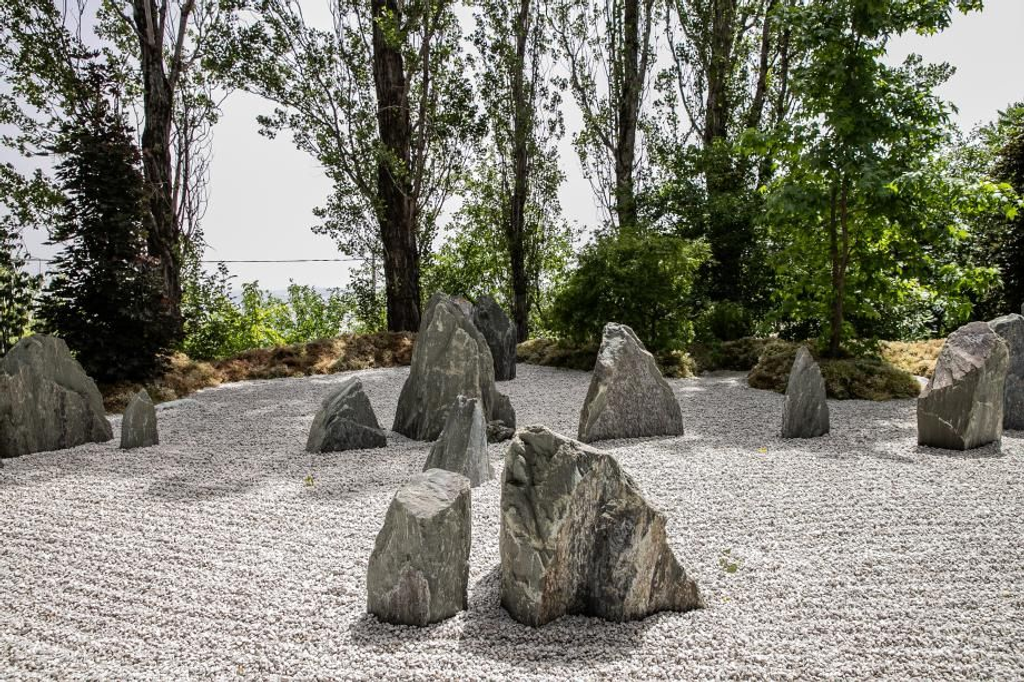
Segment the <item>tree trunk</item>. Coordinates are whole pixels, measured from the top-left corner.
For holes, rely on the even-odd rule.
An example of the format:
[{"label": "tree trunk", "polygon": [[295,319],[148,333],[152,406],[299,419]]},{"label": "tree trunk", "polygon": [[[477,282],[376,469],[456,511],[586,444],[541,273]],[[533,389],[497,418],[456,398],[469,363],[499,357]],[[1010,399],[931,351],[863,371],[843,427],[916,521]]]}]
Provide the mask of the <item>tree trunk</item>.
[{"label": "tree trunk", "polygon": [[829,349],[829,356],[840,357],[842,352],[842,328],[844,320],[845,278],[849,260],[848,205],[848,187],[845,177],[840,182],[841,187],[832,189],[829,226],[830,236],[830,250],[832,270],[832,307]]},{"label": "tree trunk", "polygon": [[636,148],[636,135],[641,97],[647,66],[647,53],[651,6],[650,0],[645,3],[646,19],[644,41],[640,38],[641,18],[640,0],[625,0],[623,10],[621,55],[617,61],[619,93],[617,105],[617,134],[615,151],[615,209],[620,228],[637,225],[637,209],[635,195],[634,171]]},{"label": "tree trunk", "polygon": [[383,247],[388,331],[418,331],[420,320],[419,257],[416,240],[416,217],[410,179],[411,132],[408,92],[401,46],[391,42],[382,26],[394,28],[401,23],[403,2],[399,0],[371,0],[374,23],[373,32],[373,69],[378,106],[377,117],[383,153],[378,161],[379,226]]},{"label": "tree trunk", "polygon": [[170,324],[173,339],[180,338],[182,324],[181,309],[181,254],[180,233],[174,209],[171,138],[174,87],[165,70],[163,36],[157,28],[160,19],[156,3],[151,0],[134,0],[133,6],[136,31],[140,46],[140,64],[143,81],[144,124],[141,140],[143,168],[147,192],[146,206],[148,254],[157,261],[162,284],[162,312]]},{"label": "tree trunk", "polygon": [[516,55],[512,84],[513,124],[513,184],[507,230],[507,236],[510,258],[513,300],[513,319],[516,326],[518,343],[528,339],[529,302],[526,266],[526,210],[529,188],[529,141],[532,136],[533,97],[528,96],[525,78],[527,42],[530,31],[530,10],[531,0],[521,0],[515,27]]}]

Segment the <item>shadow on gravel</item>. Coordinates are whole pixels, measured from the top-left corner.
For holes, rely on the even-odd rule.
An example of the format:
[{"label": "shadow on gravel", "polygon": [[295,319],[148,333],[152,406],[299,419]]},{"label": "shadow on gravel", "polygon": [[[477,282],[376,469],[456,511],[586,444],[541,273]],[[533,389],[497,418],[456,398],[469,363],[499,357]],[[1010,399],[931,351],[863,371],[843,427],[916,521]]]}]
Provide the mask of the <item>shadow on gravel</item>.
[{"label": "shadow on gravel", "polygon": [[920,445],[917,445],[916,452],[920,454],[947,458],[969,460],[994,459],[1006,457],[1007,453],[998,445],[994,444],[989,444],[975,449],[964,451],[943,449]]}]

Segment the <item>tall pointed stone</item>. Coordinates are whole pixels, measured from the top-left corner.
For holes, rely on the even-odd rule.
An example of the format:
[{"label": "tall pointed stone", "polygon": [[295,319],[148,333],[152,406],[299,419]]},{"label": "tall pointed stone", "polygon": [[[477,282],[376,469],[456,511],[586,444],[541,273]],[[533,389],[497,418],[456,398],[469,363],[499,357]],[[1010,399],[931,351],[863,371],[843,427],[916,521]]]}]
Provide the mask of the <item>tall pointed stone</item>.
[{"label": "tall pointed stone", "polygon": [[96,385],[74,358],[63,340],[46,335],[34,335],[21,339],[0,361],[0,458],[8,458],[36,452],[64,449],[91,442],[103,442],[112,439],[112,427],[106,418],[101,394]]},{"label": "tall pointed stone", "polygon": [[515,326],[495,300],[489,296],[484,295],[479,298],[473,308],[473,323],[484,337],[489,347],[493,359],[496,382],[516,379],[516,348],[517,334]]},{"label": "tall pointed stone", "polygon": [[130,401],[124,412],[122,420],[120,445],[121,449],[131,449],[149,447],[159,444],[156,410],[147,390],[142,389]]},{"label": "tall pointed stone", "polygon": [[1003,425],[1004,429],[1017,430],[1024,430],[1024,315],[1012,314],[995,319],[989,325],[1007,343],[1009,354],[1009,362],[1004,392],[1004,404]]},{"label": "tall pointed stone", "polygon": [[449,410],[445,426],[440,436],[432,447],[423,470],[442,469],[462,474],[470,480],[471,486],[476,487],[494,478],[494,473],[487,453],[487,426],[478,400],[466,398],[460,395]]},{"label": "tall pointed stone", "polygon": [[681,409],[669,385],[661,374],[653,356],[649,353],[630,327],[610,322],[605,327],[590,386],[581,414],[578,431],[579,440],[585,442],[612,439],[683,435],[684,430]]},{"label": "tall pointed stone", "polygon": [[486,421],[500,419],[512,428],[515,424],[515,416],[507,397],[498,393],[495,387],[493,359],[486,341],[472,321],[452,299],[443,294],[435,294],[428,304],[415,342],[410,372],[400,394],[393,430],[415,440],[436,440],[443,429],[449,408],[459,395],[479,399]]},{"label": "tall pointed stone", "polygon": [[800,346],[798,350],[789,376],[783,413],[782,438],[813,438],[829,433],[830,425],[825,383],[819,367],[806,347]]},{"label": "tall pointed stone", "polygon": [[537,426],[519,430],[507,450],[501,497],[501,602],[514,619],[536,627],[568,614],[584,614],[616,621],[637,620],[662,610],[686,611],[703,606],[696,583],[686,573],[667,544],[665,516],[651,507],[644,499],[636,485],[611,456]]},{"label": "tall pointed stone", "polygon": [[938,357],[933,376],[917,401],[918,441],[921,445],[956,450],[966,450],[1002,440],[1004,391],[1009,358],[1008,345],[984,322],[973,322],[960,328],[948,337]]}]

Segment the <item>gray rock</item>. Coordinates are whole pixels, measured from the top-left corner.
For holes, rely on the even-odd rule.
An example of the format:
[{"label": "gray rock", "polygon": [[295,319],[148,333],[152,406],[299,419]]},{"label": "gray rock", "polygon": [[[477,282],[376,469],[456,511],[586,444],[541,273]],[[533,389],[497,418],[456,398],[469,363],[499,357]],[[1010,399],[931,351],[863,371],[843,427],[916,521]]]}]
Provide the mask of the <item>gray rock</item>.
[{"label": "gray rock", "polygon": [[487,446],[487,426],[478,400],[466,398],[460,395],[449,409],[445,426],[439,438],[432,447],[423,470],[442,469],[462,474],[470,480],[471,486],[475,487],[495,477],[488,457]]},{"label": "gray rock", "polygon": [[465,609],[467,605],[471,535],[471,496],[469,479],[459,474],[439,469],[431,469],[415,476],[399,489],[392,501],[369,561],[367,576],[368,611],[388,623],[422,626],[446,619]]},{"label": "gray rock", "polygon": [[830,425],[825,383],[819,367],[806,347],[799,346],[789,376],[783,413],[782,438],[813,438],[829,433]]},{"label": "gray rock", "polygon": [[105,416],[102,398],[96,385],[73,357],[64,341],[56,337],[34,335],[21,339],[0,361],[0,458],[14,457],[30,453],[70,448],[89,442],[105,442],[112,438],[112,428]]},{"label": "gray rock", "polygon": [[654,358],[628,326],[610,322],[605,327],[592,378],[580,418],[578,434],[579,441],[590,442],[608,439],[682,435],[684,431],[681,409],[670,387],[660,373]]},{"label": "gray rock", "polygon": [[503,381],[516,379],[516,350],[517,334],[515,326],[499,305],[489,296],[484,295],[478,299],[473,309],[472,318],[475,325],[484,337],[490,349],[494,364],[495,381]]},{"label": "gray rock", "polygon": [[153,403],[147,391],[143,389],[138,392],[130,401],[123,414],[120,445],[121,449],[133,449],[153,446],[159,443],[156,411]]},{"label": "gray rock", "polygon": [[1008,346],[985,322],[974,322],[962,327],[948,337],[938,357],[933,377],[918,399],[917,406],[918,444],[939,448],[965,450],[1001,440],[1005,381],[1009,360]]},{"label": "gray rock", "polygon": [[387,446],[386,437],[379,425],[369,400],[358,377],[352,377],[347,379],[324,399],[311,427],[306,446],[308,452],[333,452],[357,449],[379,448]]},{"label": "gray rock", "polygon": [[449,407],[459,395],[480,400],[486,422],[499,418],[511,427],[515,426],[514,412],[506,397],[498,393],[495,387],[493,362],[487,342],[470,319],[451,298],[443,294],[435,294],[428,304],[414,345],[410,372],[400,394],[393,430],[415,440],[436,440],[444,427]]},{"label": "gray rock", "polygon": [[519,430],[507,450],[501,501],[501,602],[513,619],[536,627],[568,614],[584,614],[616,621],[636,620],[661,610],[686,611],[704,606],[695,582],[688,577],[667,544],[664,515],[652,508],[613,457],[537,426]]},{"label": "gray rock", "polygon": [[509,440],[515,435],[515,429],[505,426],[503,421],[493,420],[487,423],[487,443],[496,443]]},{"label": "gray rock", "polygon": [[1004,429],[1017,430],[1024,430],[1024,315],[1011,314],[993,320],[989,325],[1006,342],[1009,352],[1009,362],[1004,392],[1004,404],[1003,425]]}]

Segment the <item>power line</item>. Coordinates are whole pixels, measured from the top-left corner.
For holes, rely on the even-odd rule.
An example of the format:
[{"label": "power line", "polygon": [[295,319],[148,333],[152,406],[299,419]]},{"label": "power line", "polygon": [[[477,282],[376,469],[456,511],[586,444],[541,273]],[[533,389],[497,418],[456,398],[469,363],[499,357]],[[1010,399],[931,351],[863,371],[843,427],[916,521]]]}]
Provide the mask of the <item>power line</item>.
[{"label": "power line", "polygon": [[[200,262],[206,264],[218,264],[222,263],[227,264],[252,263],[301,263],[324,262],[354,262],[366,260],[362,258],[338,258],[334,259],[244,259],[240,260],[234,259],[201,260]],[[28,258],[27,261],[49,264],[55,261],[51,259],[33,258]]]}]

